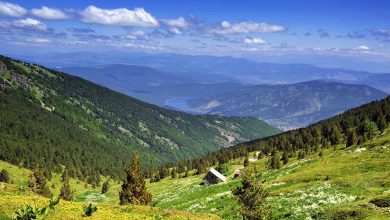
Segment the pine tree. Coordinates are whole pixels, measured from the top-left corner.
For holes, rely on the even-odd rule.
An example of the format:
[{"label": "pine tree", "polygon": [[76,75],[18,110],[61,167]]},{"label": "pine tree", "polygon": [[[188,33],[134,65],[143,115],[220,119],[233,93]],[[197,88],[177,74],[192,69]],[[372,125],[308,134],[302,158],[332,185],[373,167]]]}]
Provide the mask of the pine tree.
[{"label": "pine tree", "polygon": [[171,177],[173,178],[177,178],[177,172],[176,168],[172,168],[171,173]]},{"label": "pine tree", "polygon": [[355,145],[358,141],[358,139],[355,129],[352,130],[347,133],[347,141],[346,145],[347,147]]},{"label": "pine tree", "polygon": [[275,149],[269,159],[268,164],[269,169],[280,169],[281,167],[280,158],[278,153]]},{"label": "pine tree", "polygon": [[152,196],[146,189],[145,180],[141,170],[139,155],[134,154],[132,157],[131,164],[127,167],[126,172],[127,176],[122,185],[122,190],[119,194],[120,204],[123,205],[129,204],[142,205],[146,205],[151,202]]},{"label": "pine tree", "polygon": [[104,194],[108,191],[109,185],[109,180],[107,179],[103,184],[102,186],[101,193]]},{"label": "pine tree", "polygon": [[69,201],[73,200],[74,192],[71,190],[69,182],[69,178],[67,170],[65,170],[62,176],[62,182],[63,184],[60,190],[59,198]]},{"label": "pine tree", "polygon": [[38,194],[42,195],[46,197],[51,197],[52,195],[52,194],[46,184],[46,179],[41,169],[37,168],[35,168],[31,173],[29,177],[28,187],[34,192]]},{"label": "pine tree", "polygon": [[9,174],[7,170],[3,169],[2,171],[1,169],[0,176],[0,182],[3,182],[8,183],[10,180]]},{"label": "pine tree", "polygon": [[161,179],[163,179],[169,175],[170,173],[169,174],[169,169],[168,169],[164,166],[162,166],[159,171],[159,175]]},{"label": "pine tree", "polygon": [[242,173],[242,185],[233,190],[233,195],[237,196],[237,201],[240,206],[241,210],[241,214],[245,219],[252,220],[259,220],[270,219],[271,216],[269,208],[264,206],[264,203],[269,194],[262,186],[260,180],[252,175],[251,176],[252,171],[247,171]]},{"label": "pine tree", "polygon": [[247,157],[245,157],[243,165],[245,166],[243,167],[247,167],[249,164],[249,158]]},{"label": "pine tree", "polygon": [[382,111],[378,116],[376,122],[377,125],[379,130],[382,132],[384,131],[387,126],[386,118],[385,117]]},{"label": "pine tree", "polygon": [[284,151],[282,157],[283,164],[286,165],[287,164],[289,160],[288,156],[288,152],[286,151]]}]

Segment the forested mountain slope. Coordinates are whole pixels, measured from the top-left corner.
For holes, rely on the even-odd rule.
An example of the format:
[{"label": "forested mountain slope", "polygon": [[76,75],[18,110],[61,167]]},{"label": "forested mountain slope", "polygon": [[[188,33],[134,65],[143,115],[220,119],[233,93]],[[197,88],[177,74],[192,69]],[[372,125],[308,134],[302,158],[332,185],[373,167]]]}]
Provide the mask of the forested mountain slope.
[{"label": "forested mountain slope", "polygon": [[128,160],[132,152],[139,152],[146,166],[156,166],[171,161],[191,158],[241,142],[278,133],[280,131],[261,121],[251,118],[211,116],[195,116],[154,106],[94,84],[82,79],[34,65],[24,63],[4,57],[0,57],[0,116],[1,120],[0,131],[0,159],[27,167],[42,166],[48,170],[60,169],[60,164],[71,168],[71,175],[84,178],[93,176],[96,180],[100,174],[119,176],[123,166]]},{"label": "forested mountain slope", "polygon": [[188,160],[187,163],[194,167],[206,167],[218,163],[224,163],[230,160],[239,158],[248,154],[248,152],[259,151],[262,156],[274,156],[276,161],[283,157],[291,158],[296,157],[303,159],[307,155],[318,153],[322,150],[340,147],[347,148],[355,145],[359,146],[382,135],[385,129],[389,127],[390,121],[390,95],[384,99],[366,104],[349,110],[344,113],[308,126],[303,128],[292,130],[276,135],[247,142],[225,149],[220,150],[194,160]]}]

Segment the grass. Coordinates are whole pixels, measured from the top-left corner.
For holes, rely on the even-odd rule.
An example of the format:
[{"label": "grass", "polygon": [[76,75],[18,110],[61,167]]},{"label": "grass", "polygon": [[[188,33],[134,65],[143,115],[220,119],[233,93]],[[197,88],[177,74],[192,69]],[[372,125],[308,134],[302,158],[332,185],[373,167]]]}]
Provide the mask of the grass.
[{"label": "grass", "polygon": [[[264,180],[264,186],[270,194],[265,204],[271,208],[274,218],[283,219],[390,219],[389,207],[379,207],[370,202],[374,198],[388,198],[390,194],[390,130],[386,130],[385,134],[363,145],[346,148],[340,145],[336,150],[332,149],[323,150],[323,157],[319,157],[317,152],[302,160],[291,158],[288,164],[277,170],[266,170],[267,157],[251,163],[249,167],[254,167],[261,173]],[[102,219],[119,215],[124,218],[132,218],[141,214],[131,215],[143,209],[152,210],[144,218],[158,219],[155,215],[165,218],[175,218],[166,213],[174,212],[180,216],[190,216],[195,219],[216,218],[206,214],[211,213],[225,219],[242,219],[239,214],[239,210],[234,197],[230,190],[240,184],[240,179],[233,179],[233,172],[237,169],[242,167],[243,159],[229,162],[230,170],[227,183],[207,186],[200,184],[204,175],[191,176],[187,178],[166,178],[157,183],[146,184],[153,197],[153,202],[157,208],[139,207],[136,211],[126,212],[126,208],[118,206],[118,193],[120,189],[120,183],[111,181],[109,191],[103,196],[100,192],[100,187],[94,189],[90,186],[84,189],[84,183],[72,180],[71,185],[75,192],[75,202],[69,203],[63,202],[63,208],[59,208],[59,213],[52,215],[63,215],[70,219],[72,215],[79,216],[82,205],[91,202],[108,211],[104,213],[98,211],[95,215]],[[9,216],[17,205],[27,201],[23,193],[16,191],[0,194],[0,217],[2,210]],[[26,186],[29,171],[8,164],[0,161],[0,168],[6,168],[11,174],[11,178],[16,185]],[[57,195],[61,184],[59,175],[55,175],[49,184],[55,183],[56,188],[51,190]],[[29,198],[39,198],[37,202],[41,201],[40,197],[29,194]],[[10,208],[3,208],[2,204],[6,204]],[[173,211],[168,209],[180,210],[184,212]],[[194,213],[202,213],[207,215],[199,215]]]}]

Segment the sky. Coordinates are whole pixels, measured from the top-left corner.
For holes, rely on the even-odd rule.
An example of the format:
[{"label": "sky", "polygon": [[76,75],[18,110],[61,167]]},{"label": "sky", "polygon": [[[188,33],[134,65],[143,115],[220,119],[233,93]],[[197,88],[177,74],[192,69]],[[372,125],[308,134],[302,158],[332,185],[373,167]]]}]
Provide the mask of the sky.
[{"label": "sky", "polygon": [[30,54],[56,52],[91,51],[98,52],[107,51],[165,53],[179,53],[197,55],[202,54],[222,56],[233,56],[272,61],[284,60],[288,62],[318,63],[327,62],[336,63],[341,60],[347,60],[351,65],[366,63],[384,65],[383,71],[390,66],[390,0],[346,0],[340,1],[302,0],[288,1],[284,0],[260,1],[242,0],[238,1],[220,0],[166,0],[162,1],[124,0],[87,0],[83,1],[23,0],[0,1],[0,50],[4,53],[25,53]]}]

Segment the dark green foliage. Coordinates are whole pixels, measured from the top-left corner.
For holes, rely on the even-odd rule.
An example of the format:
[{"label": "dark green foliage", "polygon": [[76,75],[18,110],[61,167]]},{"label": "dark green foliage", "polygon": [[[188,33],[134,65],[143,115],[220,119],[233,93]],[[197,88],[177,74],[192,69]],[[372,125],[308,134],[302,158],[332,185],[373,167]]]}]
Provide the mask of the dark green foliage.
[{"label": "dark green foliage", "polygon": [[3,169],[2,171],[1,169],[0,176],[0,182],[3,182],[8,183],[10,180],[9,174],[7,170]]},{"label": "dark green foliage", "polygon": [[97,207],[96,206],[92,206],[91,202],[88,206],[85,206],[83,210],[84,210],[84,217],[87,217],[92,216],[93,213],[97,211]]},{"label": "dark green foliage", "polygon": [[208,167],[207,163],[206,165],[203,161],[197,161],[199,162],[195,163],[194,167],[196,170],[195,175],[200,175],[198,174],[206,173]]},{"label": "dark green foliage", "polygon": [[286,165],[288,163],[289,159],[288,152],[286,151],[284,151],[282,157],[283,164]]},{"label": "dark green foliage", "polygon": [[[94,84],[80,78],[71,76],[36,65],[32,65],[0,56],[0,62],[4,63],[13,75],[26,79],[25,82],[12,81],[8,83],[0,76],[0,84],[7,83],[7,89],[0,91],[0,160],[4,160],[30,169],[39,165],[48,178],[52,172],[61,172],[61,165],[66,166],[70,176],[81,179],[88,178],[90,184],[94,186],[98,185],[100,175],[111,177],[119,180],[123,173],[118,167],[124,167],[123,161],[130,157],[132,152],[138,152],[147,167],[156,167],[166,163],[199,156],[220,149],[226,145],[219,129],[230,131],[233,124],[238,129],[233,131],[240,137],[238,141],[256,138],[277,133],[278,131],[263,122],[250,118],[211,116],[195,116],[154,106]],[[39,164],[42,160],[45,164]]]},{"label": "dark green foliage", "polygon": [[102,186],[101,193],[104,194],[108,191],[109,187],[109,180],[108,180],[104,182]]},{"label": "dark green foliage", "polygon": [[48,211],[48,210],[46,207],[42,208],[41,209],[34,206],[26,205],[26,206],[19,208],[15,211],[16,217],[15,215],[15,219],[20,220],[29,220],[38,219],[42,219],[47,215]]},{"label": "dark green foliage", "polygon": [[279,154],[276,150],[274,150],[271,156],[268,161],[268,168],[271,169],[279,169],[281,168],[281,164]]},{"label": "dark green foliage", "polygon": [[361,209],[345,208],[341,209],[328,209],[324,211],[313,215],[312,218],[315,219],[320,219],[339,220],[358,219],[364,219],[365,215],[366,216],[365,212]]},{"label": "dark green foliage", "polygon": [[34,168],[29,177],[28,186],[30,190],[38,194],[42,195],[46,197],[51,197],[52,195],[46,184],[46,178],[40,168]]},{"label": "dark green foliage", "polygon": [[390,207],[390,194],[385,195],[381,196],[380,196],[370,200],[370,204],[371,203],[377,206],[378,207],[385,208]]},{"label": "dark green foliage", "polygon": [[229,170],[229,166],[226,164],[219,164],[216,169],[217,171],[224,175],[228,174]]},{"label": "dark green foliage", "polygon": [[242,185],[233,190],[233,194],[237,197],[237,201],[240,206],[241,210],[241,214],[244,219],[251,220],[257,220],[270,219],[270,211],[269,207],[265,207],[264,204],[265,200],[269,195],[267,191],[263,188],[259,177],[255,177],[253,174],[254,172],[249,170],[242,173]]},{"label": "dark green foliage", "polygon": [[298,156],[298,159],[303,159],[306,155],[315,152],[317,147],[321,157],[321,150],[330,148],[333,144],[333,148],[337,147],[337,144],[342,144],[347,142],[347,133],[352,130],[356,130],[356,134],[358,139],[358,145],[368,140],[369,133],[374,136],[379,134],[374,122],[378,118],[386,119],[381,124],[388,126],[390,121],[390,96],[382,100],[375,101],[357,108],[349,110],[344,113],[326,120],[321,121],[317,123],[304,128],[289,131],[273,136],[251,141],[246,143],[239,144],[235,146],[217,151],[196,159],[187,161],[187,164],[196,163],[201,160],[207,162],[223,160],[227,161],[229,160],[241,158],[246,156],[248,152],[260,151],[260,155],[268,155],[275,150],[282,152],[287,151],[292,156]]},{"label": "dark green foliage", "polygon": [[358,140],[358,139],[355,129],[353,129],[347,132],[347,139],[346,146],[348,147],[356,144]]},{"label": "dark green foliage", "polygon": [[15,211],[16,217],[15,215],[15,219],[20,220],[26,220],[41,219],[45,219],[46,215],[48,214],[49,210],[53,210],[55,206],[59,203],[59,199],[53,198],[51,198],[47,207],[39,208],[35,206],[27,205],[23,207],[19,208]]},{"label": "dark green foliage", "polygon": [[60,198],[64,200],[71,201],[73,200],[74,192],[71,190],[69,182],[69,178],[67,174],[67,171],[65,170],[62,176],[62,182],[63,184],[60,190],[59,198]]},{"label": "dark green foliage", "polygon": [[171,177],[173,178],[177,178],[178,174],[177,173],[177,169],[176,168],[172,168],[171,173]]},{"label": "dark green foliage", "polygon": [[244,167],[247,167],[249,164],[249,158],[246,156],[243,163]]},{"label": "dark green foliage", "polygon": [[306,153],[303,151],[299,151],[298,155],[298,159],[304,159],[306,157]]},{"label": "dark green foliage", "polygon": [[159,171],[159,176],[162,180],[163,179],[169,175],[170,175],[169,169],[167,167],[163,166],[162,166]]},{"label": "dark green foliage", "polygon": [[360,130],[361,132],[366,138],[371,139],[373,138],[375,134],[379,131],[377,126],[375,122],[373,122],[366,118],[360,126]]},{"label": "dark green foliage", "polygon": [[152,195],[148,192],[147,193],[144,177],[141,170],[140,162],[138,154],[132,156],[131,164],[126,168],[126,172],[127,176],[122,185],[122,190],[119,194],[120,204],[123,205],[129,204],[142,205],[146,205],[150,203],[152,199]]},{"label": "dark green foliage", "polygon": [[58,198],[52,197],[49,201],[49,203],[48,208],[54,210],[55,206],[59,203],[60,199]]}]

